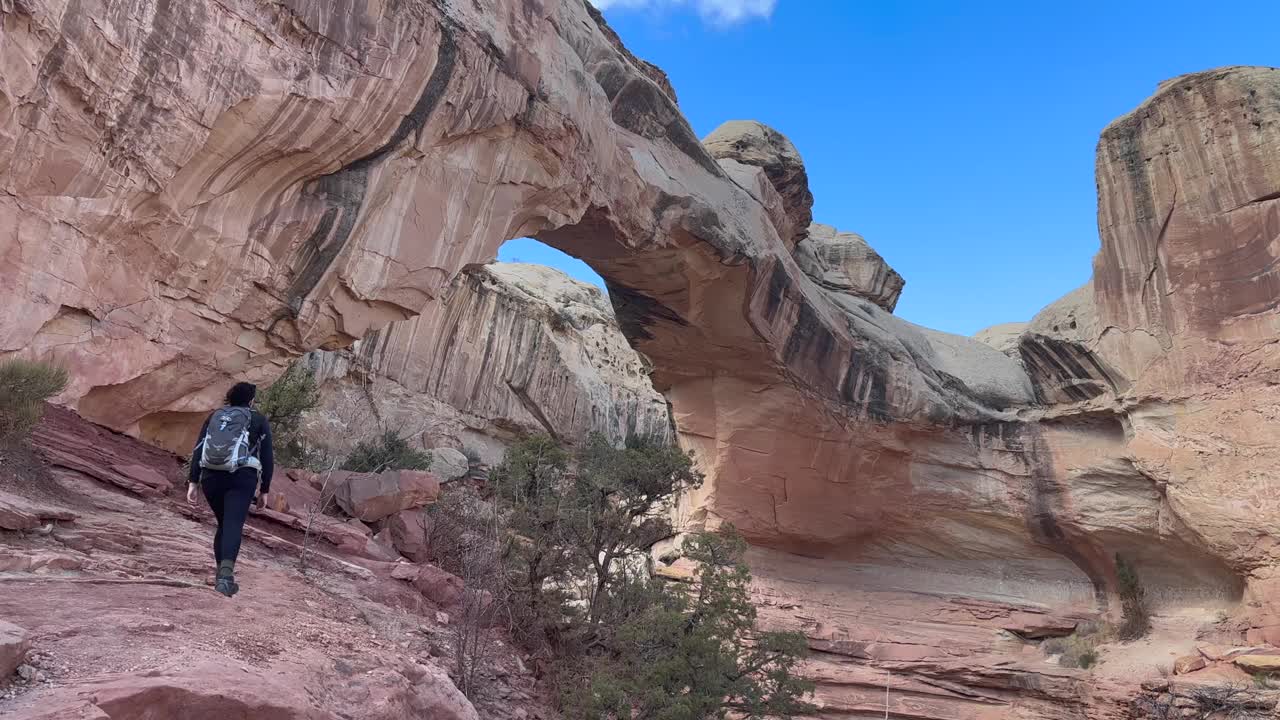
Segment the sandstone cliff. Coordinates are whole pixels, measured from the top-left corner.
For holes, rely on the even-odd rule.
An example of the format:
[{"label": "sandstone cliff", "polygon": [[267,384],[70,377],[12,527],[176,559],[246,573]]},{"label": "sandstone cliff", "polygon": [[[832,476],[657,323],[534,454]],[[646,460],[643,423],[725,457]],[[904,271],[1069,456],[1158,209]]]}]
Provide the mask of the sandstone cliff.
[{"label": "sandstone cliff", "polygon": [[671,439],[672,427],[666,400],[651,387],[646,364],[622,336],[604,293],[598,288],[574,280],[556,270],[535,265],[501,263],[464,269],[439,302],[422,315],[373,331],[347,351],[316,351],[307,358],[322,386],[324,400],[308,430],[310,437],[339,452],[366,435],[368,427],[394,427],[423,437],[427,446],[450,445],[475,449],[491,461],[500,457],[503,444],[521,433],[546,433],[568,442],[598,431],[619,442],[632,434]]},{"label": "sandstone cliff", "polygon": [[[623,334],[652,364],[654,386],[670,400],[680,441],[696,453],[710,480],[684,507],[688,523],[733,522],[759,546],[762,588],[789,587],[773,621],[809,631],[830,718],[869,712],[859,704],[889,669],[916,718],[1116,717],[1106,697],[1157,665],[1130,649],[1117,649],[1092,676],[1046,664],[1036,648],[997,634],[1001,626],[1115,611],[1116,552],[1134,559],[1156,605],[1166,640],[1193,643],[1198,618],[1222,610],[1232,639],[1273,640],[1280,625],[1272,588],[1280,513],[1275,486],[1277,199],[1280,195],[1280,70],[1233,68],[1179,78],[1105,131],[1097,153],[1101,247],[1091,285],[1045,312],[1019,339],[1016,359],[979,341],[920,329],[892,315],[895,279],[865,251],[805,252],[810,197],[797,151],[777,133],[746,123],[699,144],[661,73],[629,54],[595,11],[579,0],[508,3],[381,3],[119,0],[113,3],[0,3],[0,258],[13,281],[0,287],[0,349],[66,363],[76,380],[63,400],[90,419],[149,438],[209,407],[234,378],[269,378],[303,351],[341,348],[391,323],[432,313],[462,267],[492,257],[503,240],[528,234],[588,261],[605,279]],[[376,347],[407,357],[409,322]],[[821,582],[834,584],[802,604],[793,597]],[[776,552],[803,555],[815,564],[769,560]]]}]

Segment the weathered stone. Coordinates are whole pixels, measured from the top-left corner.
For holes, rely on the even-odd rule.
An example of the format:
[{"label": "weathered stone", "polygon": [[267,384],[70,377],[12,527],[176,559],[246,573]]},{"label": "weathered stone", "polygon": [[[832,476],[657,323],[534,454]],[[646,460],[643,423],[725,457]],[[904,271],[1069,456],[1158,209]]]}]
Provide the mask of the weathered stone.
[{"label": "weathered stone", "polygon": [[774,129],[754,121],[730,121],[723,124],[704,139],[703,144],[711,155],[719,160],[731,160],[745,165],[761,167],[781,199],[789,225],[777,227],[777,232],[783,240],[794,244],[802,239],[810,227],[814,198],[809,188],[807,173],[798,151],[788,139]]},{"label": "weathered stone", "polygon": [[416,579],[419,573],[419,568],[415,565],[403,562],[398,564],[391,570],[391,577],[394,579],[412,581]]},{"label": "weathered stone", "polygon": [[420,717],[444,720],[479,720],[479,715],[469,700],[462,694],[443,670],[433,666],[420,666],[424,671],[423,677],[417,680],[414,693],[408,706]]},{"label": "weathered stone", "polygon": [[1207,665],[1206,659],[1201,654],[1183,656],[1176,659],[1173,666],[1173,670],[1175,674],[1185,674],[1204,669]]},{"label": "weathered stone", "polygon": [[50,521],[66,522],[74,520],[77,516],[74,512],[60,508],[54,508],[32,502],[7,492],[0,491],[0,530],[21,531],[35,530]]},{"label": "weathered stone", "polygon": [[404,510],[418,508],[435,501],[441,491],[438,477],[428,472],[404,470],[389,470],[379,473],[354,473],[347,476],[337,488],[334,496],[337,503],[346,513],[359,520],[367,522],[374,522]]},{"label": "weathered stone", "polygon": [[804,272],[826,289],[867,299],[889,312],[893,312],[905,283],[902,277],[895,271],[857,234],[839,231],[830,226],[815,223],[809,226],[807,233],[795,248],[796,261]]},{"label": "weathered stone", "polygon": [[1019,357],[1018,347],[1021,336],[1028,327],[1028,323],[1020,322],[998,324],[984,329],[974,335],[974,339],[983,342],[1012,357]]},{"label": "weathered stone", "polygon": [[432,460],[430,470],[440,478],[441,482],[449,482],[466,477],[470,469],[470,463],[466,455],[457,449],[445,447],[431,449]]},{"label": "weathered stone", "polygon": [[8,677],[16,671],[18,667],[22,665],[31,646],[31,639],[26,630],[10,623],[0,621],[0,681]]},{"label": "weathered stone", "polygon": [[1270,655],[1260,655],[1248,654],[1234,657],[1232,661],[1235,665],[1248,672],[1259,673],[1280,673],[1280,654]]},{"label": "weathered stone", "polygon": [[388,562],[396,562],[402,559],[396,550],[389,530],[385,530],[367,539],[364,555],[373,559]]},{"label": "weathered stone", "polygon": [[[1268,473],[1280,453],[1280,348],[1276,344],[1280,191],[1280,70],[1233,67],[1176,79],[1104,131],[1097,155],[1101,248],[1090,285],[1044,312],[1020,340],[1017,361],[980,342],[915,327],[861,296],[831,290],[805,273],[794,250],[810,209],[800,156],[772,130],[753,125],[698,142],[661,75],[626,52],[589,3],[292,3],[287,9],[207,0],[151,5],[138,0],[96,13],[82,4],[0,3],[0,251],[7,281],[0,288],[0,351],[55,361],[72,371],[64,401],[90,419],[171,447],[190,448],[191,430],[234,380],[269,380],[301,352],[361,342],[350,376],[375,367],[453,368],[446,389],[470,407],[523,407],[525,421],[555,433],[608,426],[629,401],[598,406],[550,354],[557,321],[581,335],[579,315],[507,325],[505,335],[441,331],[448,362],[413,362],[429,324],[451,325],[442,299],[463,267],[490,259],[506,238],[532,235],[585,260],[605,278],[619,327],[672,407],[680,442],[696,454],[708,481],[679,508],[690,528],[732,522],[757,546],[794,554],[759,577],[764,584],[807,568],[815,587],[844,583],[810,643],[868,664],[814,662],[825,675],[821,700],[832,716],[869,716],[883,662],[909,668],[910,714],[954,718],[980,696],[987,716],[1084,717],[1089,696],[1111,688],[1005,661],[1009,649],[994,645],[1002,619],[928,599],[961,595],[1115,611],[1115,551],[1131,555],[1151,598],[1225,606],[1266,586],[1254,573],[1280,560],[1280,502]],[[107,434],[46,443],[54,467],[160,501],[155,479],[116,469],[119,462],[176,473],[178,464],[109,456]],[[887,622],[867,612],[836,632],[851,608],[896,612],[854,580],[887,580],[911,589],[903,608],[963,616],[963,622]],[[372,521],[405,509],[413,492],[353,492],[347,482],[349,511]],[[1264,640],[1277,626],[1275,605],[1261,601],[1247,613],[1248,637]],[[395,401],[395,388],[374,383],[367,390]],[[482,331],[498,313],[468,313]]]},{"label": "weathered stone", "polygon": [[[619,443],[630,433],[669,439],[672,431],[666,400],[653,389],[644,360],[626,343],[605,293],[551,268],[515,263],[471,267],[458,276],[443,302],[429,307],[422,315],[371,333],[349,350],[313,353],[308,359],[322,385],[323,403],[307,431],[326,445],[342,451],[366,435],[368,426],[392,425],[421,435],[426,446],[450,443],[468,446],[491,460],[501,459],[501,446],[521,434],[542,433],[568,440],[599,432]],[[431,469],[447,482],[469,464],[464,455],[437,446]]]},{"label": "weathered stone", "polygon": [[430,601],[442,608],[448,608],[454,605],[461,599],[464,588],[464,584],[461,579],[431,564],[421,564],[417,575],[412,582],[415,588]]},{"label": "weathered stone", "polygon": [[422,510],[414,511],[399,512],[383,520],[382,526],[389,535],[392,543],[397,551],[414,562],[424,562],[428,559],[427,554],[427,541],[426,530],[429,520]]}]

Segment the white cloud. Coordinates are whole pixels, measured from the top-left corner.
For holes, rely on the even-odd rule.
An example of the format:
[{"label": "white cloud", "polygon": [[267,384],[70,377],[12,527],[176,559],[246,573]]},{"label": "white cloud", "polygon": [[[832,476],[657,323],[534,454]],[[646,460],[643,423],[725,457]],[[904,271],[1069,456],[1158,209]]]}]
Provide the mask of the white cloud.
[{"label": "white cloud", "polygon": [[755,18],[769,18],[776,7],[777,0],[591,0],[600,11],[612,8],[625,8],[636,9],[667,6],[692,5],[704,19],[717,24],[733,24]]}]

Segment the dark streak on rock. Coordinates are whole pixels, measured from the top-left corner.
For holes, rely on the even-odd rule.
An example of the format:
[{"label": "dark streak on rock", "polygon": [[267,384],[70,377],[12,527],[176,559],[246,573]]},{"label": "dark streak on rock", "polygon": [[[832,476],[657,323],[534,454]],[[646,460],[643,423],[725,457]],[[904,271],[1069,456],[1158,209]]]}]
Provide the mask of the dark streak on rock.
[{"label": "dark streak on rock", "polygon": [[1052,455],[1041,428],[1033,424],[1012,422],[975,425],[970,428],[970,439],[977,448],[987,447],[993,439],[1006,450],[1017,453],[1027,471],[1027,504],[1024,523],[1033,541],[1069,559],[1091,581],[1099,608],[1105,609],[1109,603],[1108,590],[1113,573],[1108,554],[1090,540],[1083,531],[1064,521],[1064,489],[1058,482],[1052,463]]},{"label": "dark streak on rock", "polygon": [[348,242],[367,192],[369,172],[373,166],[399,146],[409,135],[420,131],[442,99],[454,74],[458,50],[452,28],[441,24],[441,36],[436,65],[420,97],[387,141],[377,149],[332,173],[313,180],[304,191],[305,195],[315,198],[328,207],[316,229],[303,243],[294,264],[301,267],[287,291],[290,306],[297,314],[304,299],[313,291]]},{"label": "dark streak on rock", "polygon": [[772,323],[776,320],[777,314],[782,305],[782,301],[788,290],[790,282],[784,266],[781,262],[776,262],[773,267],[769,280],[769,285],[767,291],[765,311],[765,318]]},{"label": "dark streak on rock", "polygon": [[624,336],[633,344],[638,340],[650,340],[654,337],[648,329],[659,321],[668,321],[684,328],[690,324],[670,308],[638,291],[606,278],[608,293]]},{"label": "dark streak on rock", "polygon": [[1028,335],[1021,338],[1019,351],[1032,383],[1038,403],[1049,404],[1065,400],[1075,402],[1088,400],[1109,392],[1122,392],[1129,385],[1122,376],[1094,354],[1078,344],[1042,335]]},{"label": "dark streak on rock", "polygon": [[845,367],[845,372],[840,384],[840,396],[847,403],[861,407],[863,414],[870,419],[879,422],[889,422],[892,418],[887,398],[887,376],[884,371],[884,366],[857,349],[851,349]]}]

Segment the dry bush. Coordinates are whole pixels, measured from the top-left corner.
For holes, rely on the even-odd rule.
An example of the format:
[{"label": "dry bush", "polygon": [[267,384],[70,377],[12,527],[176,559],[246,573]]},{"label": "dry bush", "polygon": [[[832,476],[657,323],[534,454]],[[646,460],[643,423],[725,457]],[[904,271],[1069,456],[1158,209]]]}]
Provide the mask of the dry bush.
[{"label": "dry bush", "polygon": [[304,575],[308,572],[310,555],[313,551],[314,543],[327,524],[336,521],[331,512],[335,505],[336,484],[332,481],[336,463],[331,463],[330,467],[324,474],[324,480],[321,486],[320,493],[316,500],[306,506],[305,511],[305,523],[302,549],[299,559],[299,570]]},{"label": "dry bush", "polygon": [[0,361],[0,444],[15,444],[24,442],[43,414],[45,401],[63,391],[67,385],[68,377],[66,370],[42,363],[18,359]]},{"label": "dry bush", "polygon": [[1193,687],[1183,691],[1144,695],[1134,700],[1132,707],[1132,716],[1137,720],[1171,720],[1175,718],[1189,720],[1261,720],[1274,717],[1275,702],[1261,697],[1258,693],[1239,685]]},{"label": "dry bush", "polygon": [[1098,663],[1099,658],[1096,647],[1107,639],[1107,630],[1102,624],[1087,622],[1078,625],[1074,633],[1066,637],[1046,639],[1040,646],[1045,655],[1060,655],[1059,664],[1064,667],[1087,669]]},{"label": "dry bush", "polygon": [[459,485],[449,489],[436,504],[429,507],[421,516],[429,561],[463,579],[464,587],[460,601],[451,611],[449,630],[453,660],[453,676],[458,688],[473,702],[481,700],[486,688],[485,670],[494,666],[495,654],[500,650],[490,629],[504,620],[509,608],[509,594],[506,587],[506,555],[503,548],[509,533],[493,503],[483,501],[471,487]]}]

